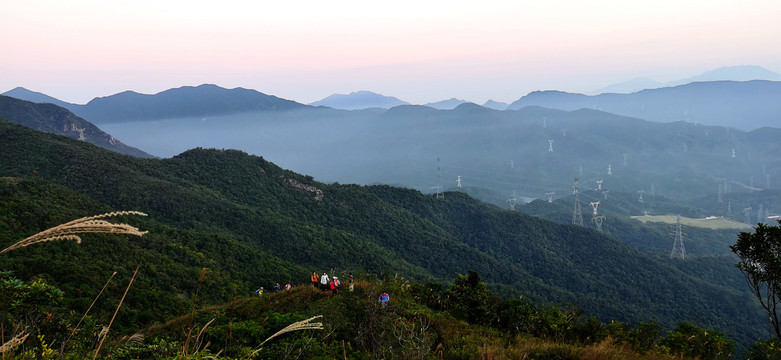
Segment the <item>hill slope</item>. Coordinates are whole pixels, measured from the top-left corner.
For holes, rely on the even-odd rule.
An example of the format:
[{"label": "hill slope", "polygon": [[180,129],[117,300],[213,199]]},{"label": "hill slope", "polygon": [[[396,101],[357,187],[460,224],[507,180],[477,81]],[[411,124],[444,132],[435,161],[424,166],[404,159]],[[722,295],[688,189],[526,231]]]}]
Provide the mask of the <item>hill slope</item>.
[{"label": "hill slope", "polygon": [[[385,186],[326,185],[278,167],[260,158],[237,151],[191,150],[169,160],[137,159],[108,152],[90,145],[0,122],[0,136],[7,140],[0,144],[0,175],[26,177],[36,172],[39,178],[65,187],[115,209],[132,209],[149,213],[150,220],[175,229],[206,234],[219,234],[279,259],[279,264],[292,263],[308,269],[362,269],[371,273],[398,272],[417,277],[452,278],[454,274],[476,269],[500,295],[522,295],[542,301],[571,302],[604,319],[633,322],[656,318],[668,327],[684,319],[718,329],[745,343],[761,332],[755,322],[759,315],[748,294],[712,283],[641,254],[619,242],[595,232],[498,209],[458,193],[447,193],[442,201],[415,191]],[[222,262],[221,256],[204,254],[206,260]],[[274,274],[262,273],[256,276],[275,278]],[[237,277],[250,278],[248,274],[236,273]],[[307,279],[306,271],[298,279]],[[214,266],[230,267],[223,263]]]},{"label": "hill slope", "polygon": [[40,104],[0,95],[0,118],[38,130],[66,136],[88,142],[119,153],[148,159],[153,156],[138,149],[124,144],[86,120],[76,116],[68,110],[53,104]]}]

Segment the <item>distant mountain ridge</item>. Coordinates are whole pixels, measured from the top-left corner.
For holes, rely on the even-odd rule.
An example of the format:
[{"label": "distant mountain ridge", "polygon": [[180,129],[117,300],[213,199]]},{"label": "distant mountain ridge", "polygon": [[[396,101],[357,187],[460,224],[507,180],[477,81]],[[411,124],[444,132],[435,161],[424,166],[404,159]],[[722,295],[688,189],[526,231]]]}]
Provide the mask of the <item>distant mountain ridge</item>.
[{"label": "distant mountain ridge", "polygon": [[372,108],[381,108],[386,109],[402,105],[408,105],[410,104],[395,97],[387,96],[369,91],[358,91],[347,94],[333,94],[323,99],[309,104],[311,106],[324,106],[336,109],[351,110],[356,110]]},{"label": "distant mountain ridge", "polygon": [[423,105],[429,107],[440,110],[453,110],[458,106],[462,104],[469,102],[461,99],[452,98],[450,99],[437,102],[428,103]]},{"label": "distant mountain ridge", "polygon": [[682,121],[739,128],[745,130],[751,130],[763,127],[778,127],[781,122],[781,82],[761,80],[744,81],[727,81],[696,82],[669,88],[651,89],[629,94],[612,94],[588,95],[555,91],[535,91],[510,104],[507,110],[515,110],[530,106],[538,106],[569,111],[581,109],[593,109],[663,123]]},{"label": "distant mountain ridge", "polygon": [[481,106],[488,108],[496,110],[505,110],[509,105],[508,103],[493,101],[495,100],[488,100]]},{"label": "distant mountain ridge", "polygon": [[[241,88],[227,89],[209,83],[197,86],[185,86],[168,90],[151,95],[128,91],[104,97],[98,97],[83,105],[65,103],[61,105],[83,118],[97,124],[185,117],[202,117],[256,111],[284,111],[304,108],[308,106],[296,102],[261,93],[255,90]],[[22,96],[23,99],[36,102],[54,100],[61,102],[48,96],[44,98],[29,90],[18,88],[8,92]]]},{"label": "distant mountain ridge", "polygon": [[743,81],[760,80],[781,81],[781,74],[776,73],[759,66],[748,65],[738,66],[722,67],[696,76],[667,82],[660,82],[644,77],[632,79],[608,86],[604,88],[590,92],[591,94],[614,93],[631,93],[643,90],[677,86],[694,82],[713,81]]},{"label": "distant mountain ridge", "polygon": [[37,103],[48,103],[56,105],[70,110],[70,109],[74,107],[78,107],[79,105],[70,103],[63,101],[42,93],[29,90],[22,87],[17,87],[2,94],[2,95],[32,102]]},{"label": "distant mountain ridge", "polygon": [[0,95],[0,119],[4,119],[17,124],[26,126],[33,129],[55,134],[61,135],[91,143],[112,151],[141,158],[152,158],[153,156],[136,148],[126,145],[93,124],[75,115],[66,109],[51,103],[45,103],[41,104]]}]

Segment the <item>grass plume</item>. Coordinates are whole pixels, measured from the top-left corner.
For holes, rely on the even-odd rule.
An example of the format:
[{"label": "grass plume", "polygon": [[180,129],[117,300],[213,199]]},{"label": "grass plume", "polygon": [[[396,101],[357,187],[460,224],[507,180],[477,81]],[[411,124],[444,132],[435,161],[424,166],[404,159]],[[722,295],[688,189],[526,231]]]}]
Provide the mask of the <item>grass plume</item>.
[{"label": "grass plume", "polygon": [[12,338],[7,342],[6,342],[0,346],[0,353],[3,353],[3,358],[5,353],[6,352],[12,350],[24,342],[29,335],[29,333],[19,333]]},{"label": "grass plume", "polygon": [[322,315],[317,315],[317,316],[291,324],[276,333],[272,335],[261,343],[258,348],[251,353],[249,357],[252,358],[261,350],[263,345],[267,342],[276,337],[284,334],[290,332],[302,330],[322,330],[324,325],[320,322],[311,323],[311,321],[318,318],[322,318]]},{"label": "grass plume", "polygon": [[120,211],[118,212],[112,212],[94,216],[81,218],[56,226],[33,235],[20,241],[1,251],[0,254],[6,253],[16,249],[32,245],[37,243],[64,240],[72,240],[80,244],[81,238],[76,234],[93,233],[102,233],[123,234],[141,236],[147,233],[127,224],[122,223],[118,224],[111,223],[103,219],[109,217],[128,215],[148,216],[144,213],[136,211]]}]

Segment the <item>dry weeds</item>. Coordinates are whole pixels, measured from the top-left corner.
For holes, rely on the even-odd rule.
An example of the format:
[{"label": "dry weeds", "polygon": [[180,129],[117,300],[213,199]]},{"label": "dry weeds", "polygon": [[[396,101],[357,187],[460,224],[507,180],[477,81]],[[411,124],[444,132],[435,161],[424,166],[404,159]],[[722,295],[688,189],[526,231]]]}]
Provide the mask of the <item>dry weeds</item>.
[{"label": "dry weeds", "polygon": [[0,254],[38,243],[62,240],[72,240],[80,244],[81,238],[76,234],[93,233],[102,233],[123,234],[141,236],[147,233],[127,224],[122,223],[118,224],[111,223],[101,219],[109,217],[128,215],[148,216],[144,213],[136,211],[118,211],[74,220],[43,231],[24,239],[1,251]]}]

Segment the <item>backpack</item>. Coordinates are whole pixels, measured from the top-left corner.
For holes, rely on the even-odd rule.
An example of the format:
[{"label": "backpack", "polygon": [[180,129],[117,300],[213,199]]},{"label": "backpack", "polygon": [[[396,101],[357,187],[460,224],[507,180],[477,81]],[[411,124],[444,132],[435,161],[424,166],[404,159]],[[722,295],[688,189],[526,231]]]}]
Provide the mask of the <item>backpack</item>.
[{"label": "backpack", "polygon": [[330,288],[332,291],[335,287],[335,281],[331,281],[330,284]]}]

